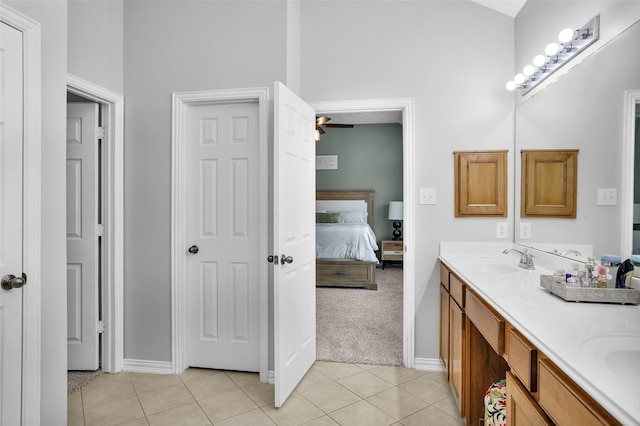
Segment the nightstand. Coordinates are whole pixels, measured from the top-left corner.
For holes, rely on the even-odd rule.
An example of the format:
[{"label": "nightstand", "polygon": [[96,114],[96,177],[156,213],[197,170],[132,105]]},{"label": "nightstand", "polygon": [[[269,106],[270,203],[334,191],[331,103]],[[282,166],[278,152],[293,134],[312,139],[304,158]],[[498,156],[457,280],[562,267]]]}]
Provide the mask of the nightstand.
[{"label": "nightstand", "polygon": [[399,262],[402,267],[404,246],[403,245],[403,241],[399,240],[383,240],[381,244],[382,244],[381,253],[382,267],[383,271],[386,263],[394,262]]}]

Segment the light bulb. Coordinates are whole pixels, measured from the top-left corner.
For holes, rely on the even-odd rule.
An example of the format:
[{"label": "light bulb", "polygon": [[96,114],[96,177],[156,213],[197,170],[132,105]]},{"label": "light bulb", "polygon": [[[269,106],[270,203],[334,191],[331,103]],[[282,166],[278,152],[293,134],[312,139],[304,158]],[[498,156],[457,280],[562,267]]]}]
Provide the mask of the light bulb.
[{"label": "light bulb", "polygon": [[553,56],[557,54],[559,50],[559,48],[558,44],[554,43],[551,43],[547,45],[545,49],[545,53],[549,56]]},{"label": "light bulb", "polygon": [[558,38],[561,43],[565,43],[569,41],[573,40],[575,32],[571,29],[569,28],[565,28],[559,33]]},{"label": "light bulb", "polygon": [[535,73],[535,68],[534,66],[529,64],[530,65],[525,66],[523,70],[523,74],[526,76],[530,76]]},{"label": "light bulb", "polygon": [[546,57],[543,55],[542,54],[535,56],[533,59],[533,65],[535,65],[537,67],[541,67],[545,64],[546,60]]},{"label": "light bulb", "polygon": [[523,74],[519,73],[514,78],[515,83],[519,85],[520,84],[521,84],[525,81],[525,77]]},{"label": "light bulb", "polygon": [[516,86],[517,86],[515,82],[516,81],[510,81],[506,83],[506,88],[508,91],[512,91],[515,90]]}]

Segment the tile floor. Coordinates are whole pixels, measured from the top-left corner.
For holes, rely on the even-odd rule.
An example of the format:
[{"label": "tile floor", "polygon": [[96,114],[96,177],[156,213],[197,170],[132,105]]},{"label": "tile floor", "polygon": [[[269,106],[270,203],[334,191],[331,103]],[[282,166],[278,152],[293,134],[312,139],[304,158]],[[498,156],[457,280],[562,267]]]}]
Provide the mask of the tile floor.
[{"label": "tile floor", "polygon": [[103,374],[68,397],[68,425],[153,425],[357,425],[418,425],[459,426],[464,424],[457,414],[452,394],[443,373],[420,371],[398,367],[362,365],[322,362],[316,362],[281,409],[274,408],[274,389],[272,385],[259,383],[258,374],[216,370],[190,369],[180,376],[133,373]]}]

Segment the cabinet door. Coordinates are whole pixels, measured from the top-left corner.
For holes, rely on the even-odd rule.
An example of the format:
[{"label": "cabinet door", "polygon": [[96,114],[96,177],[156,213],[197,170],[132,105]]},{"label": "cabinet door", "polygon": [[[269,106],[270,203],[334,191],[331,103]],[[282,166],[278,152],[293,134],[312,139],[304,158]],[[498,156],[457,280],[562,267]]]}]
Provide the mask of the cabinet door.
[{"label": "cabinet door", "polygon": [[535,401],[525,389],[516,377],[507,371],[506,376],[507,383],[506,387],[507,391],[507,408],[506,412],[507,418],[507,424],[510,426],[524,426],[528,425],[537,426],[541,426],[554,425],[542,410]]},{"label": "cabinet door", "polygon": [[462,403],[464,397],[463,393],[464,363],[463,359],[465,347],[464,348],[465,324],[465,314],[452,297],[449,302],[450,332],[450,352],[449,379],[453,386],[457,399],[460,415],[464,418],[464,406]]},{"label": "cabinet door", "polygon": [[444,366],[445,373],[449,379],[449,294],[445,287],[441,284],[440,289],[440,358]]}]

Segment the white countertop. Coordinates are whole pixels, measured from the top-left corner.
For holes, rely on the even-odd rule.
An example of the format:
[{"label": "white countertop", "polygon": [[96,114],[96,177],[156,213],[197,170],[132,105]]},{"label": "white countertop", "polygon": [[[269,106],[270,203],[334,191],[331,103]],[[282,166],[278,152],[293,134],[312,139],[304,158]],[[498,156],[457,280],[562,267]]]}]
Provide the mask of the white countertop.
[{"label": "white countertop", "polygon": [[[571,261],[549,254],[530,249],[535,255],[536,270],[531,271],[517,267],[520,258],[516,253],[502,254],[504,248],[524,248],[510,243],[443,243],[440,250],[440,258],[478,294],[591,396],[624,425],[640,424],[640,306],[591,303],[581,303],[567,302],[551,294],[540,286],[540,275],[549,275],[556,268],[569,269]],[[500,273],[480,267],[484,264],[500,265]]]}]

